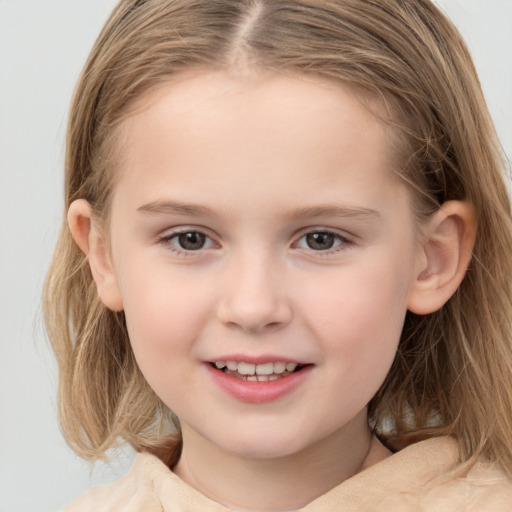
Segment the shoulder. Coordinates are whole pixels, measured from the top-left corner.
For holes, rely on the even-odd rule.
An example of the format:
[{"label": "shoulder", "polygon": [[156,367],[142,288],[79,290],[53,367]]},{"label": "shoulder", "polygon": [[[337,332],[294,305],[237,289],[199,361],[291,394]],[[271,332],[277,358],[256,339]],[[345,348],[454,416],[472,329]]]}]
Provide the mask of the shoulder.
[{"label": "shoulder", "polygon": [[439,437],[416,443],[376,463],[342,483],[304,508],[304,512],[332,512],[342,510],[365,512],[512,512],[512,481],[494,465],[482,463],[476,464],[468,471],[459,462],[457,443],[449,437]]},{"label": "shoulder", "polygon": [[493,464],[481,462],[472,467],[467,473],[460,476],[452,476],[448,474],[445,478],[441,477],[438,482],[434,481],[426,487],[425,492],[419,495],[422,506],[422,510],[431,511],[447,510],[465,512],[473,511],[486,512],[512,512],[512,482],[508,476]]},{"label": "shoulder", "polygon": [[162,508],[158,494],[156,490],[160,481],[173,479],[173,473],[155,456],[148,454],[138,454],[129,472],[124,476],[115,482],[107,485],[92,488],[65,507],[61,512],[116,512],[122,510],[133,512],[161,512]]},{"label": "shoulder", "polygon": [[404,450],[403,456],[406,461],[401,471],[397,468],[395,479],[400,480],[404,473],[410,474],[413,465],[422,465],[431,470],[423,475],[424,479],[420,478],[406,489],[398,483],[396,491],[380,502],[376,510],[399,512],[403,511],[434,512],[512,512],[512,480],[494,464],[483,462],[477,463],[468,470],[457,462],[458,454],[455,441],[448,438],[430,440]]}]

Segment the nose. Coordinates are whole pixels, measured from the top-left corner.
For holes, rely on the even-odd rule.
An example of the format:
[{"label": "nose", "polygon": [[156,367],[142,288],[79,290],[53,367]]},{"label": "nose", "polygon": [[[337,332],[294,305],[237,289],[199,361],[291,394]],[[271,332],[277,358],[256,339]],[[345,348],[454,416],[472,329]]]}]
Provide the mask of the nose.
[{"label": "nose", "polygon": [[289,323],[293,317],[291,303],[287,296],[287,291],[282,270],[268,257],[253,255],[241,258],[231,264],[225,280],[224,292],[217,313],[218,318],[223,324],[249,332],[261,332],[281,328]]}]

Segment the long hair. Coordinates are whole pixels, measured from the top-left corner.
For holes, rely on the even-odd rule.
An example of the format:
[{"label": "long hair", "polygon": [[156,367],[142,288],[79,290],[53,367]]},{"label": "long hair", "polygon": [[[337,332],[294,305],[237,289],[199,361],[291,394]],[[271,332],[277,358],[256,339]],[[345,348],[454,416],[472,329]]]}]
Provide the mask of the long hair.
[{"label": "long hair", "polygon": [[[398,352],[387,379],[369,405],[369,420],[373,431],[395,449],[431,436],[454,435],[458,440],[462,460],[487,459],[512,468],[512,222],[504,175],[506,167],[470,55],[461,37],[447,17],[428,0],[121,0],[110,16],[91,53],[76,87],[70,113],[67,137],[65,192],[65,209],[78,197],[89,200],[98,219],[107,219],[116,173],[117,129],[140,98],[189,69],[214,69],[239,72],[244,68],[316,76],[355,89],[378,100],[389,111],[388,125],[398,136],[396,171],[410,187],[417,219],[421,223],[446,200],[466,200],[474,206],[479,224],[471,267],[457,292],[440,311],[424,316],[407,313]],[[131,351],[123,314],[110,311],[99,302],[86,258],[74,243],[64,224],[44,291],[46,326],[60,366],[60,419],[66,439],[79,454],[90,459],[98,458],[121,437],[137,450],[164,449],[161,456],[171,462],[179,456],[181,438],[171,414],[146,383]]]}]

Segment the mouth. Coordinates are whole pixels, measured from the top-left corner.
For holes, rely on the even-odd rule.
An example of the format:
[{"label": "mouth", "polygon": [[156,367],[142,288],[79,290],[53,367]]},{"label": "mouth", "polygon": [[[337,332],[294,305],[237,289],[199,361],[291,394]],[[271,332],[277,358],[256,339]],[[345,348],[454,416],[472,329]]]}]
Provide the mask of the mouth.
[{"label": "mouth", "polygon": [[209,363],[212,368],[227,375],[237,379],[252,382],[261,382],[276,381],[284,378],[299,372],[305,368],[312,365],[280,361],[257,364],[240,361],[217,361]]},{"label": "mouth", "polygon": [[293,362],[280,359],[272,360],[255,361],[249,362],[242,357],[238,361],[225,356],[225,359],[209,361],[206,365],[209,373],[219,388],[238,401],[253,404],[258,404],[274,402],[292,393],[307,381],[315,364]]}]

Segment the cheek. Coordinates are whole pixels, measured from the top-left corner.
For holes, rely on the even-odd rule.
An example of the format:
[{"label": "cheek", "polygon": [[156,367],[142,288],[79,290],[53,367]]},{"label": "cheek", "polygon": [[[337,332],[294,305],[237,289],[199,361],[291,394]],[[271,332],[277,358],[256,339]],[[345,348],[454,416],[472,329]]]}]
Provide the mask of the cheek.
[{"label": "cheek", "polygon": [[132,265],[131,268],[140,268],[139,272],[131,272],[126,280],[121,280],[120,286],[130,341],[138,363],[143,373],[150,369],[154,369],[173,361],[177,362],[182,354],[189,354],[200,331],[212,309],[210,296],[200,287],[191,286],[190,281],[178,275],[171,274],[167,268],[160,269],[147,265]]},{"label": "cheek", "polygon": [[388,258],[376,258],[372,265],[362,265],[360,269],[353,267],[346,271],[342,270],[325,283],[324,293],[320,294],[316,291],[310,294],[310,328],[315,330],[327,349],[327,356],[337,361],[338,369],[341,365],[347,373],[361,372],[368,375],[378,373],[383,379],[395,355],[406,313],[409,282],[407,267],[398,262],[393,262]]}]

